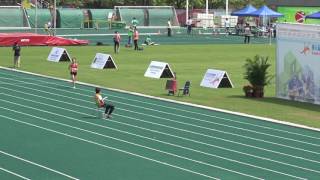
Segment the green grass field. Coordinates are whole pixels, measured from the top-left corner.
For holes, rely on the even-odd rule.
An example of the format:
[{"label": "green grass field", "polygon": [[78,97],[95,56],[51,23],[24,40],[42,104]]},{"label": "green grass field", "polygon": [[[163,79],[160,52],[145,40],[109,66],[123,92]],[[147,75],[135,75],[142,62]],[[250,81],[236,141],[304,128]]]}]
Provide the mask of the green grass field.
[{"label": "green grass field", "polygon": [[[248,84],[243,78],[243,65],[246,58],[259,54],[265,56],[269,56],[272,64],[272,74],[275,74],[275,46],[265,45],[240,45],[165,45],[150,47],[146,47],[144,51],[136,52],[131,49],[126,49],[121,47],[120,54],[113,55],[113,47],[109,46],[98,46],[66,47],[71,56],[77,57],[80,66],[79,75],[79,81],[95,84],[106,87],[131,91],[181,101],[189,102],[202,105],[255,115],[272,118],[304,125],[320,128],[320,114],[318,105],[288,101],[275,98],[275,85],[273,80],[272,84],[266,87],[265,98],[259,99],[249,98],[245,98],[242,90],[242,86]],[[63,78],[69,78],[69,73],[67,69],[68,63],[55,63],[47,61],[46,59],[52,47],[22,47],[22,65],[21,70]],[[166,78],[161,80],[146,78],[143,75],[151,60],[163,61],[169,63],[171,67],[177,74],[178,86],[181,87],[186,80],[190,80],[192,84],[190,97],[167,96],[167,92],[164,89]],[[212,89],[200,87],[200,83],[205,72],[208,68],[226,70],[236,88],[228,89]],[[111,53],[119,69],[117,70],[96,70],[90,68],[91,61],[97,52],[106,53]],[[6,67],[12,67],[13,61],[13,53],[10,48],[1,47],[0,52],[1,56],[0,61],[0,65]]]}]

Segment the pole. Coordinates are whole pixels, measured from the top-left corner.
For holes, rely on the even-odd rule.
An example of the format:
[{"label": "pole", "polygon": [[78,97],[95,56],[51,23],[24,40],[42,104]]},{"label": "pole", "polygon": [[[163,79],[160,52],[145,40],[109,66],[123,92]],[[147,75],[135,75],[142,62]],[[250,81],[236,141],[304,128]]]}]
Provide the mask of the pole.
[{"label": "pole", "polygon": [[228,12],[229,7],[228,4],[229,4],[228,1],[229,0],[226,0],[226,15],[230,14]]},{"label": "pole", "polygon": [[206,13],[207,17],[209,12],[208,11],[208,0],[206,0]]},{"label": "pole", "polygon": [[37,12],[38,6],[38,0],[35,1],[35,7],[36,5],[35,10],[35,33],[37,33],[38,21],[38,16]]},{"label": "pole", "polygon": [[56,16],[56,0],[54,0],[54,10],[53,8],[54,13],[53,22],[54,20],[53,25],[54,29],[53,34],[55,37],[56,33],[56,19],[57,21]]},{"label": "pole", "polygon": [[189,17],[189,0],[186,0],[186,23]]}]

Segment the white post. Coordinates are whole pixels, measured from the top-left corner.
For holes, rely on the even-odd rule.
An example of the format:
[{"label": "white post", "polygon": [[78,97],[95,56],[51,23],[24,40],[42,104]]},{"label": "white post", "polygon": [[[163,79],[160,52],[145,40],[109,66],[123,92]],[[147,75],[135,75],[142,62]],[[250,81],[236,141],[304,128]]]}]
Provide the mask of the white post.
[{"label": "white post", "polygon": [[56,34],[56,19],[57,21],[56,16],[56,0],[54,0],[54,10],[53,8],[54,14],[54,18],[53,16],[54,20],[53,18],[54,23],[53,21],[54,32],[53,30],[54,34],[53,32],[54,37]]},{"label": "white post", "polygon": [[186,0],[186,23],[189,17],[189,11],[188,13],[189,9],[189,0]]},{"label": "white post", "polygon": [[229,8],[228,4],[228,0],[226,0],[226,15],[230,14],[228,12],[228,6]]},{"label": "white post", "polygon": [[35,10],[35,33],[37,33],[38,21],[38,16],[37,12],[38,6],[38,0],[35,1],[35,7],[36,5]]},{"label": "white post", "polygon": [[206,14],[208,18],[208,12],[209,14],[208,9],[208,0],[206,0]]}]

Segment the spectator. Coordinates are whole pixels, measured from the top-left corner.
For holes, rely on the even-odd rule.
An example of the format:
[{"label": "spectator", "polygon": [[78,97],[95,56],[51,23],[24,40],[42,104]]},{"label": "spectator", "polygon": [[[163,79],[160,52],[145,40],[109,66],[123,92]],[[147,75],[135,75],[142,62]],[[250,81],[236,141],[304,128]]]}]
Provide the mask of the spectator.
[{"label": "spectator", "polygon": [[245,35],[244,43],[247,44],[245,43],[249,44],[250,43],[251,29],[248,23],[246,23],[246,26],[244,28],[244,37]]},{"label": "spectator", "polygon": [[235,25],[236,35],[240,35],[241,29],[240,23],[237,23],[236,27]]},{"label": "spectator", "polygon": [[229,35],[230,33],[230,22],[228,18],[226,18],[224,25],[225,23],[225,31],[226,35]]},{"label": "spectator", "polygon": [[138,28],[135,28],[133,33],[134,45],[134,50],[139,50],[138,43],[139,37],[139,33],[137,29]]},{"label": "spectator", "polygon": [[192,31],[192,21],[191,17],[189,17],[186,23],[187,27],[187,34],[190,35]]},{"label": "spectator", "polygon": [[20,66],[20,54],[21,48],[18,43],[18,42],[19,41],[15,42],[12,49],[14,52],[14,68],[19,68]]},{"label": "spectator", "polygon": [[118,31],[115,31],[113,39],[114,41],[114,53],[117,53],[115,54],[119,53],[120,44],[121,38],[121,37]]},{"label": "spectator", "polygon": [[156,45],[154,44],[156,43],[152,42],[151,37],[149,34],[145,40],[144,44],[147,45]]},{"label": "spectator", "polygon": [[134,30],[133,26],[130,26],[128,30],[128,42],[126,47],[131,47],[132,42],[132,38]]},{"label": "spectator", "polygon": [[134,29],[136,28],[139,23],[139,21],[134,17],[133,16],[131,23]]},{"label": "spectator", "polygon": [[168,38],[169,37],[171,37],[172,26],[171,25],[171,19],[169,18],[167,22]]}]

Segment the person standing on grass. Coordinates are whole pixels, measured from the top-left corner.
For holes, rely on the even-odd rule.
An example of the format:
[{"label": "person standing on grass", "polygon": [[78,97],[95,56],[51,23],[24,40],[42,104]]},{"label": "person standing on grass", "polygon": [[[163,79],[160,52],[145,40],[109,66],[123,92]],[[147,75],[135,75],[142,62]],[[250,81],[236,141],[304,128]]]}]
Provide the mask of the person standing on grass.
[{"label": "person standing on grass", "polygon": [[245,44],[249,44],[250,43],[251,29],[248,23],[247,22],[244,28],[244,37],[245,35],[244,42]]},{"label": "person standing on grass", "polygon": [[78,63],[76,62],[76,58],[74,57],[73,56],[71,64],[69,66],[70,73],[71,77],[72,85],[73,83],[73,88],[75,88],[76,80],[77,73],[78,69]]},{"label": "person standing on grass", "polygon": [[189,15],[187,22],[186,21],[187,29],[187,34],[190,35],[192,31],[192,20],[190,16]]},{"label": "person standing on grass", "polygon": [[115,31],[114,38],[113,36],[114,44],[114,53],[117,53],[115,54],[119,53],[120,44],[121,38],[121,37],[118,31]]},{"label": "person standing on grass", "polygon": [[135,28],[133,33],[134,45],[134,50],[139,50],[138,43],[139,37],[139,33],[137,29],[138,28]]},{"label": "person standing on grass", "polygon": [[12,49],[14,52],[14,68],[19,68],[20,66],[20,57],[21,47],[18,43],[18,41],[16,41],[13,46]]},{"label": "person standing on grass", "polygon": [[131,47],[133,33],[134,31],[133,26],[130,26],[128,30],[128,42],[126,47]]},{"label": "person standing on grass", "polygon": [[139,21],[134,17],[133,16],[131,23],[134,29],[136,28],[139,23]]},{"label": "person standing on grass", "polygon": [[105,112],[104,116],[105,118],[109,118],[113,117],[111,115],[114,110],[115,107],[114,106],[111,102],[107,102],[104,100],[108,98],[107,97],[103,98],[102,97],[101,92],[100,94],[101,90],[101,89],[97,87],[95,89],[96,94],[95,92],[95,101],[97,106],[99,107],[103,107],[105,108]]},{"label": "person standing on grass", "polygon": [[171,37],[172,33],[172,29],[171,20],[170,17],[167,22],[167,29],[168,33],[167,31],[168,35],[167,33],[168,37]]},{"label": "person standing on grass", "polygon": [[230,33],[230,22],[228,18],[226,18],[225,21],[224,25],[225,23],[225,31],[226,35],[230,35],[231,31]]}]

